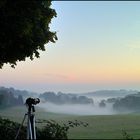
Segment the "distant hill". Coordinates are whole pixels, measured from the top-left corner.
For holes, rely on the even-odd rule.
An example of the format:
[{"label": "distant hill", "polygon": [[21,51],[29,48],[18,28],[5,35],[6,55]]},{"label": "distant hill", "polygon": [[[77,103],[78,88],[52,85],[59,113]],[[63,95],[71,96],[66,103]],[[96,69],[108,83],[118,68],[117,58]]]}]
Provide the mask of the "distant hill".
[{"label": "distant hill", "polygon": [[136,94],[140,91],[134,90],[126,90],[123,89],[119,90],[101,90],[93,92],[84,93],[83,95],[94,97],[95,96],[101,97],[100,96],[106,97],[110,96],[108,97],[120,97],[125,96],[131,94]]}]

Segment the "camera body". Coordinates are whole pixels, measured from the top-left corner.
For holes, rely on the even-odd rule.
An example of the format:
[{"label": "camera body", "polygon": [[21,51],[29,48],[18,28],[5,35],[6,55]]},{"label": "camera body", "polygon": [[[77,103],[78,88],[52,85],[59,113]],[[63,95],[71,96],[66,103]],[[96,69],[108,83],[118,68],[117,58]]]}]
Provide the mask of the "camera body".
[{"label": "camera body", "polygon": [[40,100],[39,98],[33,98],[29,97],[31,98],[27,98],[25,103],[28,107],[28,113],[35,112],[35,107],[33,106],[37,104],[41,101]]},{"label": "camera body", "polygon": [[30,98],[32,97],[26,99],[26,104],[29,106],[35,105],[39,103],[40,101],[40,99],[38,98]]}]

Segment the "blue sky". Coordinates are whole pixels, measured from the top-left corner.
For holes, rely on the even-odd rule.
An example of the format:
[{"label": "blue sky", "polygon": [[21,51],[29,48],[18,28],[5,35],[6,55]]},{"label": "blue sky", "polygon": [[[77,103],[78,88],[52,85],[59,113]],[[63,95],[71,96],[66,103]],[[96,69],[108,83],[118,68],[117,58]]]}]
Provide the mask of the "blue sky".
[{"label": "blue sky", "polygon": [[57,18],[54,18],[50,26],[52,31],[57,31],[58,40],[55,44],[51,43],[46,46],[46,51],[41,53],[40,58],[33,61],[28,60],[25,62],[19,62],[16,68],[12,69],[9,65],[5,65],[3,69],[0,72],[1,82],[0,80],[0,85],[9,87],[12,86],[18,88],[41,92],[47,90],[51,91],[76,92],[80,92],[93,91],[99,89],[118,89],[122,88],[129,89],[140,89],[139,85],[140,83],[140,65],[139,61],[140,57],[140,1],[111,1],[113,2],[105,1],[52,1],[52,7],[57,11]]}]

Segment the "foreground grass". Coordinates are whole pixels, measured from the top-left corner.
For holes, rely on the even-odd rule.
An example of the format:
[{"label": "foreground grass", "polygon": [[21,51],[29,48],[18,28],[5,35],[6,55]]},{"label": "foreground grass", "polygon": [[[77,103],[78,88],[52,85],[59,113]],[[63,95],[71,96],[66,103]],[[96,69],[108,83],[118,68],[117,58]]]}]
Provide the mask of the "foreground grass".
[{"label": "foreground grass", "polygon": [[74,128],[70,130],[69,137],[69,138],[82,139],[123,139],[122,131],[125,130],[128,134],[134,138],[139,139],[140,137],[140,115],[108,115],[106,116],[90,116],[78,117],[78,121],[79,120],[89,123],[89,126],[86,128],[82,127],[78,128]]},{"label": "foreground grass", "polygon": [[[48,120],[52,119],[57,121],[60,123],[66,122],[68,120],[75,121],[73,120],[78,120],[84,122],[86,122],[90,125],[87,127],[83,127],[83,126],[71,128],[69,132],[68,137],[71,139],[123,139],[122,131],[124,130],[125,131],[134,138],[136,139],[140,139],[140,114],[136,114],[118,115],[111,115],[83,116],[78,116],[62,114],[58,114],[47,112],[39,108],[36,108],[36,119],[44,119]],[[28,110],[24,107],[15,107],[11,108],[5,109],[0,109],[0,116],[3,116],[4,118],[8,118],[11,120],[21,123],[22,120],[24,115],[27,111]],[[40,127],[38,123],[37,125]]]}]

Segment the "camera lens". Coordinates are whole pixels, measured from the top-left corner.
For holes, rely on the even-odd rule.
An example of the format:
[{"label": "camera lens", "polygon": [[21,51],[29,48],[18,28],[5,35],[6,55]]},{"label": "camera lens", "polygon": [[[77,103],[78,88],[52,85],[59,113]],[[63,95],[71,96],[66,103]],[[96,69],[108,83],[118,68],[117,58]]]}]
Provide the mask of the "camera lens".
[{"label": "camera lens", "polygon": [[40,101],[40,99],[39,98],[35,98],[34,100],[34,104],[38,104]]}]

